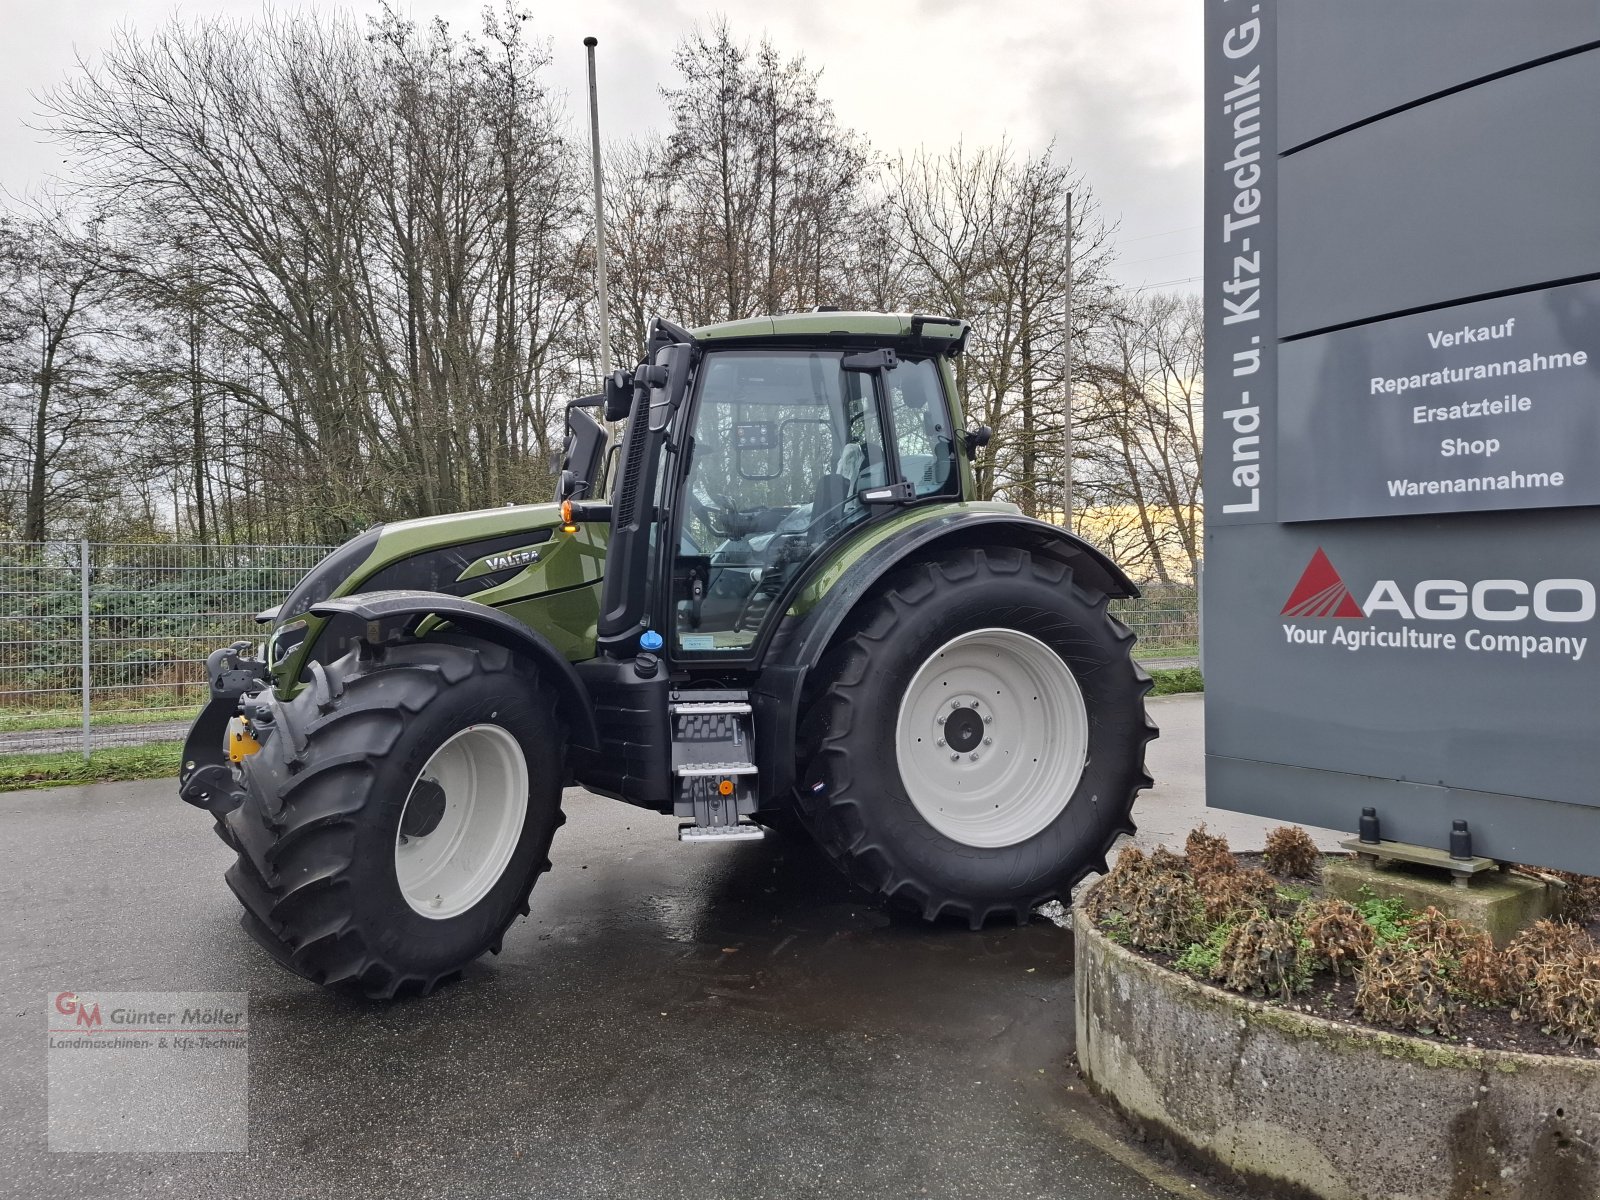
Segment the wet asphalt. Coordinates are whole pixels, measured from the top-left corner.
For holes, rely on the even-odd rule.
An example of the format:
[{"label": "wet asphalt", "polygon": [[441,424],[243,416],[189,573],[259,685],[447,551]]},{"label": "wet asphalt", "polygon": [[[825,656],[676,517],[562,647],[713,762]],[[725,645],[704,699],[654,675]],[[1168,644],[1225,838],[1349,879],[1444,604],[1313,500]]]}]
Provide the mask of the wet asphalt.
[{"label": "wet asphalt", "polygon": [[[532,917],[512,928],[503,951],[431,997],[382,1005],[314,987],[283,972],[243,934],[221,873],[231,859],[203,816],[177,801],[169,781],[0,795],[0,1196],[383,1197],[1035,1197],[1128,1200],[1204,1193],[1122,1147],[1072,1075],[1072,934],[1047,921],[979,933],[896,918],[865,901],[800,839],[711,847],[677,845],[671,820],[571,790],[551,872],[535,888]],[[250,1002],[249,1152],[204,1154],[64,1154],[46,1150],[46,998],[62,990],[247,990]],[[1199,698],[1161,713],[1179,748],[1198,745]],[[1189,754],[1165,773],[1193,784],[1201,763]]]}]

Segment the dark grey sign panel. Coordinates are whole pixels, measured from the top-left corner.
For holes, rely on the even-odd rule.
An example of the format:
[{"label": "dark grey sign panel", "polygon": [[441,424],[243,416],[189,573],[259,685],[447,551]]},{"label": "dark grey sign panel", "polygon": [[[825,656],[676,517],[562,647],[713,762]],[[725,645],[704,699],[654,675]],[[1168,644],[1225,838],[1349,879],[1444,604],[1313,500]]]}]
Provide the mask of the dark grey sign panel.
[{"label": "dark grey sign panel", "polygon": [[1280,336],[1286,337],[1469,298],[1600,274],[1600,51],[1589,51],[1484,83],[1409,109],[1284,157],[1279,166]]},{"label": "dark grey sign panel", "polygon": [[[1600,51],[1559,37],[1593,37],[1566,0],[1531,0],[1492,17],[1508,60],[1534,51],[1549,58],[1499,76],[1483,31],[1463,28],[1480,0],[1450,6],[1439,37],[1407,36],[1403,52],[1383,42],[1385,30],[1434,5],[1330,1],[1208,0],[1206,23],[1206,564],[1203,634],[1208,805],[1353,831],[1362,806],[1377,808],[1386,838],[1446,847],[1452,820],[1468,819],[1478,853],[1600,874],[1600,613],[1600,201]],[[1280,110],[1326,139],[1277,155]],[[1333,58],[1371,57],[1369,66],[1306,64],[1319,39]],[[1380,66],[1403,77],[1368,88],[1365,73]],[[1462,89],[1390,112],[1439,87]]]},{"label": "dark grey sign panel", "polygon": [[1207,802],[1213,806],[1353,831],[1361,806],[1378,806],[1388,838],[1445,846],[1452,818],[1471,819],[1476,849],[1493,856],[1593,872],[1599,865],[1600,745],[1593,697],[1600,686],[1600,621],[1594,601],[1600,570],[1600,528],[1591,509],[1567,509],[1538,514],[1513,513],[1231,528],[1208,540],[1205,587]]},{"label": "dark grey sign panel", "polygon": [[1279,60],[1284,76],[1295,83],[1283,91],[1279,148],[1284,151],[1386,111],[1585,44],[1600,42],[1600,4],[1593,0],[1539,0],[1536,5],[1487,0],[1280,0]]},{"label": "dark grey sign panel", "polygon": [[1278,518],[1287,521],[1600,504],[1600,282],[1590,282],[1439,309],[1290,342],[1279,348],[1279,467],[1293,483],[1279,491]]},{"label": "dark grey sign panel", "polygon": [[[1593,697],[1600,682],[1600,529],[1589,510],[1559,510],[1532,520],[1521,513],[1235,528],[1211,544],[1206,567],[1207,633],[1225,632],[1206,647],[1208,753],[1421,784],[1524,795],[1584,806],[1600,805],[1600,748]],[[1345,812],[1335,826],[1349,828],[1355,813]]]}]

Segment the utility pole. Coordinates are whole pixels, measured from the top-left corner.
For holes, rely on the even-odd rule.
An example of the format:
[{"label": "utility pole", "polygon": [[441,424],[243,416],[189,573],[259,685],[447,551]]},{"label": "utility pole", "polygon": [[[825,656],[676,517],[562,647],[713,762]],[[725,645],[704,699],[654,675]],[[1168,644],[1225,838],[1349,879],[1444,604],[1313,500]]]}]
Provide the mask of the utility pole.
[{"label": "utility pole", "polygon": [[598,304],[600,347],[599,359],[602,384],[611,373],[609,305],[607,277],[607,246],[603,199],[603,188],[596,71],[596,54],[597,38],[590,36],[584,39],[587,55],[591,131],[596,255],[596,281]]},{"label": "utility pole", "polygon": [[1069,190],[1066,197],[1066,218],[1067,231],[1065,297],[1065,330],[1063,360],[1064,416],[1063,446],[1064,458],[1062,485],[1063,528],[1070,532],[1072,528],[1073,478],[1073,401],[1072,382],[1073,360],[1073,233],[1072,194]]}]

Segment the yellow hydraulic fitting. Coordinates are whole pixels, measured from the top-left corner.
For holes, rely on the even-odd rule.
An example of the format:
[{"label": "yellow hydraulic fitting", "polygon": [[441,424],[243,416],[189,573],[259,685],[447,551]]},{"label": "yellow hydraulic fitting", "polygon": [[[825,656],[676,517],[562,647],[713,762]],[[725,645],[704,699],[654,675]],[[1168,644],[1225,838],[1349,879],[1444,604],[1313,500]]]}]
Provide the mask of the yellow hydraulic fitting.
[{"label": "yellow hydraulic fitting", "polygon": [[258,752],[261,748],[261,742],[257,739],[248,719],[242,716],[235,716],[229,722],[227,729],[227,752],[231,763],[238,764],[245,758]]}]

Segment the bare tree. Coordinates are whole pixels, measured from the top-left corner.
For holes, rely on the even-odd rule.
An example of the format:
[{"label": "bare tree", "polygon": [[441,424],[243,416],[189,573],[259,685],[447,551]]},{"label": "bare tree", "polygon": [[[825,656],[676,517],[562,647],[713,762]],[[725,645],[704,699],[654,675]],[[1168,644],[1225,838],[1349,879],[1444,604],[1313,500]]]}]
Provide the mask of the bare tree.
[{"label": "bare tree", "polygon": [[[420,29],[388,9],[364,32],[339,19],[269,18],[254,26],[172,23],[146,39],[123,35],[104,60],[52,96],[57,132],[95,166],[88,187],[151,230],[183,230],[182,251],[159,235],[144,246],[145,291],[170,320],[194,309],[184,295],[205,296],[206,335],[238,349],[256,372],[200,384],[206,373],[190,360],[191,395],[254,413],[282,467],[275,498],[307,514],[317,536],[340,537],[375,517],[501,503],[547,487],[553,406],[572,385],[583,319],[581,173],[554,106],[539,81],[546,57],[525,35],[525,14],[509,8],[486,14],[482,36],[460,39],[440,22]],[[205,487],[197,474],[189,502],[205,511]]]},{"label": "bare tree", "polygon": [[1094,466],[1092,487],[1102,509],[1123,508],[1137,521],[1143,543],[1137,558],[1159,582],[1193,578],[1201,554],[1202,375],[1202,316],[1198,299],[1192,296],[1135,294],[1126,296],[1100,333],[1100,352],[1105,366],[1093,375],[1086,421],[1092,433],[1086,444]]},{"label": "bare tree", "polygon": [[1066,341],[1065,308],[1068,195],[1077,216],[1070,229],[1076,270],[1073,336],[1076,361],[1085,361],[1094,341],[1088,336],[1107,311],[1110,230],[1098,217],[1089,187],[1049,151],[1019,160],[1007,144],[970,151],[961,145],[943,155],[920,153],[892,164],[889,185],[890,235],[906,267],[901,283],[905,305],[967,318],[975,325],[968,354],[957,362],[957,382],[974,420],[989,425],[995,436],[976,473],[981,495],[1008,497],[1032,514],[1058,506],[1064,403],[1062,364]]},{"label": "bare tree", "polygon": [[[565,399],[595,388],[599,348],[583,153],[545,79],[548,54],[516,0],[499,0],[473,32],[412,20],[390,5],[365,23],[327,16],[267,16],[250,24],[174,20],[146,35],[128,33],[49,98],[53,123],[82,174],[75,205],[113,217],[82,228],[17,219],[0,225],[1,482],[10,519],[30,536],[91,514],[76,502],[90,495],[125,497],[128,521],[206,539],[338,539],[371,521],[547,496]],[[722,19],[681,39],[666,87],[669,129],[606,149],[613,353],[627,362],[658,312],[692,325],[829,305],[959,315],[975,327],[955,374],[970,422],[990,425],[995,437],[975,465],[979,493],[1060,519],[1066,346],[1074,351],[1075,523],[1157,579],[1191,572],[1199,554],[1199,333],[1192,304],[1119,294],[1108,282],[1113,240],[1086,181],[1050,149],[1028,156],[1007,145],[920,151],[885,164],[835,116],[819,69],[765,41],[743,43]],[[1076,268],[1072,329],[1064,321],[1068,240]],[[103,414],[116,413],[125,436],[107,444],[93,435]]]},{"label": "bare tree", "polygon": [[103,436],[113,423],[104,357],[119,331],[106,320],[114,276],[99,220],[76,225],[60,205],[48,198],[38,202],[31,216],[0,219],[0,269],[8,276],[0,310],[0,449],[7,462],[7,473],[22,489],[21,537],[40,542],[51,533],[51,516],[67,507],[92,501],[112,476]]}]

